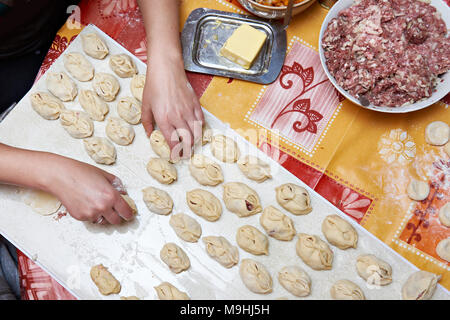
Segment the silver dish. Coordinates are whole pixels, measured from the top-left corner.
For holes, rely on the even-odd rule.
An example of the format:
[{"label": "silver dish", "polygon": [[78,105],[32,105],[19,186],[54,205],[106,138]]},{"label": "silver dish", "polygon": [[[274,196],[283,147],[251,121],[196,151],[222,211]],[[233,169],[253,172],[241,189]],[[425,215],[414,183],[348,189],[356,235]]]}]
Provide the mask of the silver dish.
[{"label": "silver dish", "polygon": [[[247,10],[253,14],[262,18],[269,19],[279,19],[283,18],[286,12],[286,6],[279,7],[264,5],[252,0],[238,0],[239,3]],[[298,14],[302,12],[312,5],[316,0],[305,0],[301,2],[294,4],[292,12],[293,16]]]}]

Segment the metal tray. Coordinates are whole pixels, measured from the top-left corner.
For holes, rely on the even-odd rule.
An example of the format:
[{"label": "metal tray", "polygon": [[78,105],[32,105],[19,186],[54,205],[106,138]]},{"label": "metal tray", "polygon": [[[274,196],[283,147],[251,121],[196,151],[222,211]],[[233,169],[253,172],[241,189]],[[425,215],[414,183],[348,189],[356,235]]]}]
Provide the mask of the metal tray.
[{"label": "metal tray", "polygon": [[[278,76],[280,72],[284,62],[286,51],[286,33],[281,23],[270,23],[265,20],[249,16],[203,8],[192,11],[185,24],[181,37],[185,69],[192,72],[202,73],[244,80],[262,84],[268,84],[274,82]],[[221,56],[219,52],[226,40],[230,37],[234,30],[243,23],[246,23],[267,34],[267,39],[261,51],[250,69],[246,69]]]}]

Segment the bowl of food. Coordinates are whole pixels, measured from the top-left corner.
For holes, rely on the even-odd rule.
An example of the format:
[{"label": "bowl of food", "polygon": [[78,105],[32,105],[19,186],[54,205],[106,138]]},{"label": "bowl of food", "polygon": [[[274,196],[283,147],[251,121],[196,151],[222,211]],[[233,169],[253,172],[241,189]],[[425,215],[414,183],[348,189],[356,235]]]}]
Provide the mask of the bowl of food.
[{"label": "bowl of food", "polygon": [[331,8],[322,25],[319,41],[319,52],[322,65],[329,79],[341,94],[354,103],[368,109],[390,113],[403,113],[423,109],[439,101],[450,92],[450,40],[447,30],[450,25],[450,7],[442,0],[421,1],[417,0],[389,0],[385,1],[365,0],[340,0]]},{"label": "bowl of food", "polygon": [[[239,3],[247,10],[253,14],[260,17],[268,19],[279,19],[284,17],[287,8],[288,0],[238,0]],[[298,14],[306,9],[313,4],[317,0],[294,0],[292,11],[292,15]]]}]

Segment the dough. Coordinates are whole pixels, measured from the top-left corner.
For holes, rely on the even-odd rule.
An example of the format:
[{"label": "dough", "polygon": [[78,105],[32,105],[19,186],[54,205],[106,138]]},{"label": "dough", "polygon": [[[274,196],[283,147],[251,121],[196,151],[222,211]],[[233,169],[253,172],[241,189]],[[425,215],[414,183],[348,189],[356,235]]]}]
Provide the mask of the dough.
[{"label": "dough", "polygon": [[212,141],[213,133],[213,132],[209,125],[205,122],[204,123],[202,129],[202,145],[204,145]]},{"label": "dough", "polygon": [[82,107],[91,118],[92,120],[99,121],[103,121],[106,115],[109,111],[109,107],[94,91],[90,90],[81,90],[79,97],[79,102]]},{"label": "dough", "polygon": [[201,238],[205,245],[207,254],[226,268],[231,268],[239,262],[239,252],[237,247],[231,245],[229,241],[223,237],[219,236],[220,237],[214,236],[209,236]]},{"label": "dough", "polygon": [[448,202],[440,209],[439,214],[439,219],[442,225],[447,226],[445,227],[450,227],[450,202]]},{"label": "dough", "polygon": [[253,215],[258,213],[262,211],[262,209],[259,198],[258,194],[252,189],[243,183],[237,182],[231,182],[224,185],[223,199],[226,207],[230,211],[236,214],[240,217],[245,217]]},{"label": "dough", "polygon": [[436,121],[431,123],[426,127],[425,134],[425,138],[426,142],[432,145],[441,146],[446,144],[449,140],[450,133],[450,129],[448,125],[444,122],[440,121]]},{"label": "dough", "polygon": [[113,101],[116,97],[120,89],[120,85],[117,79],[113,75],[106,73],[96,73],[92,84],[95,91],[103,100],[109,102]]},{"label": "dough", "polygon": [[269,206],[264,209],[262,214],[260,217],[260,223],[268,234],[270,236],[276,239],[284,241],[288,241],[292,240],[296,233],[293,223],[292,219],[291,219],[276,208],[272,206]]},{"label": "dough", "polygon": [[85,53],[90,56],[97,59],[104,59],[109,52],[108,48],[104,41],[95,33],[88,33],[90,34],[82,35],[82,46]]},{"label": "dough", "polygon": [[197,242],[201,235],[202,231],[200,224],[196,220],[189,216],[183,213],[178,213],[180,214],[175,214],[170,217],[169,223],[177,235],[179,237],[183,240],[189,242]]},{"label": "dough", "polygon": [[137,73],[137,69],[133,60],[131,57],[125,54],[116,54],[118,55],[113,55],[110,57],[109,64],[111,68],[115,74],[122,78],[127,78],[131,77]]},{"label": "dough", "polygon": [[329,243],[343,250],[350,248],[356,248],[358,240],[358,235],[356,231],[353,226],[338,215],[329,215],[323,220],[322,225],[322,231],[325,237]]},{"label": "dough", "polygon": [[271,170],[270,165],[262,161],[258,158],[253,156],[248,155],[238,160],[237,164],[242,173],[248,178],[252,180],[256,181],[260,183],[272,177],[271,176]]},{"label": "dough", "polygon": [[436,286],[441,277],[442,276],[425,271],[417,271],[410,276],[405,283],[402,288],[402,296],[403,300],[430,300],[432,297],[436,289]]},{"label": "dough", "polygon": [[154,287],[154,288],[160,300],[190,300],[190,298],[186,293],[179,290],[174,286],[168,282],[164,282],[159,285],[160,286]]},{"label": "dough", "polygon": [[147,165],[147,170],[150,175],[159,182],[163,184],[170,184],[177,180],[177,172],[175,167],[171,163],[164,159],[158,158],[151,158]]},{"label": "dough", "polygon": [[204,155],[198,154],[194,154],[191,159],[189,165],[189,169],[191,174],[201,185],[210,186],[215,186],[223,182],[224,180],[223,174],[220,166],[212,160]]},{"label": "dough", "polygon": [[333,253],[327,243],[322,240],[317,236],[313,235],[309,235],[301,232],[298,236],[298,241],[296,245],[296,251],[298,255],[303,261],[306,264],[315,270],[330,270],[332,267],[333,257]]},{"label": "dough", "polygon": [[78,92],[77,87],[73,80],[64,72],[58,72],[56,73],[52,72],[48,72],[46,79],[47,88],[52,94],[58,98],[63,101],[73,101],[77,95]]},{"label": "dough", "polygon": [[111,140],[117,144],[124,146],[131,144],[134,140],[135,134],[133,127],[124,121],[119,118],[115,117],[109,117],[107,121],[106,130],[106,134]]},{"label": "dough", "polygon": [[173,201],[169,194],[165,191],[154,187],[148,187],[143,190],[143,200],[149,210],[155,213],[162,215],[167,215],[171,213],[173,208]]},{"label": "dough", "polygon": [[450,262],[450,237],[447,238],[442,240],[438,243],[438,244],[436,248],[436,252],[439,257],[444,260],[448,262]]},{"label": "dough", "polygon": [[336,300],[365,300],[364,294],[358,285],[348,280],[339,280],[333,284],[330,290],[331,297]]},{"label": "dough", "polygon": [[445,143],[444,150],[449,157],[450,157],[450,143],[449,141],[446,145]]},{"label": "dough", "polygon": [[390,265],[386,262],[382,260],[371,254],[360,255],[357,259],[356,264],[357,274],[362,278],[369,284],[379,286],[389,285],[392,281],[392,269]]},{"label": "dough", "polygon": [[426,199],[428,197],[430,190],[428,183],[412,178],[408,186],[407,187],[407,193],[410,198],[417,201],[421,201]]},{"label": "dough", "polygon": [[272,285],[273,287],[272,279],[266,268],[260,263],[251,259],[243,259],[240,266],[240,275],[243,282],[246,287],[251,291],[255,293],[263,294],[267,294],[272,292]]},{"label": "dough", "polygon": [[91,278],[95,284],[98,288],[101,294],[105,295],[116,294],[121,291],[121,286],[118,280],[109,272],[107,268],[101,264],[92,267],[90,273]]},{"label": "dough", "polygon": [[61,206],[61,202],[53,195],[40,190],[26,189],[24,192],[22,200],[27,205],[31,207],[33,211],[39,214],[44,216],[53,214],[58,211]]},{"label": "dough", "polygon": [[199,189],[195,189],[186,193],[186,200],[189,207],[194,213],[210,222],[217,221],[221,217],[222,211],[222,206],[218,198],[214,196],[211,192],[205,190]]},{"label": "dough", "polygon": [[171,152],[170,148],[163,135],[161,131],[157,130],[153,130],[150,136],[150,144],[152,148],[152,149],[159,157],[169,161],[172,162],[171,159]]},{"label": "dough", "polygon": [[186,270],[190,267],[190,261],[188,257],[184,251],[180,247],[173,243],[166,243],[161,250],[160,255],[161,260],[168,265],[171,271],[175,273],[179,273]]},{"label": "dough", "polygon": [[116,160],[116,151],[114,146],[105,138],[95,137],[90,138],[83,140],[85,148],[88,154],[96,163],[108,165],[114,164]]},{"label": "dough", "polygon": [[76,79],[82,82],[91,80],[94,76],[94,69],[91,63],[80,53],[76,52],[71,52],[73,53],[68,53],[63,56],[64,65],[68,72]]},{"label": "dough", "polygon": [[121,195],[124,200],[125,200],[132,210],[133,215],[136,215],[138,212],[136,205],[133,199],[127,195]]},{"label": "dough", "polygon": [[237,230],[236,239],[238,245],[244,250],[255,255],[268,255],[269,253],[268,246],[269,244],[267,236],[266,236],[256,228],[250,225],[244,225]]},{"label": "dough", "polygon": [[306,189],[297,185],[291,183],[287,183],[280,186],[276,188],[276,197],[277,201],[283,208],[292,213],[296,215],[302,215],[310,213],[312,211],[311,202],[309,194]]},{"label": "dough", "polygon": [[123,300],[141,300],[137,297],[135,296],[121,296],[120,299]]},{"label": "dough", "polygon": [[230,138],[223,135],[217,135],[212,138],[211,151],[214,156],[221,161],[231,163],[236,162],[240,155],[240,151],[235,141]]},{"label": "dough", "polygon": [[91,119],[86,113],[78,111],[72,110],[63,110],[60,115],[60,122],[63,128],[74,138],[80,139],[85,138],[92,136],[94,129],[94,125]]},{"label": "dough", "polygon": [[130,90],[132,94],[135,98],[141,102],[142,102],[143,97],[144,85],[145,87],[146,76],[141,74],[136,74],[138,75],[134,75],[131,81],[130,86]]},{"label": "dough", "polygon": [[30,95],[30,99],[32,107],[40,116],[47,120],[55,120],[59,118],[61,111],[65,109],[64,104],[57,98],[52,95],[45,92],[37,92]]},{"label": "dough", "polygon": [[281,269],[278,275],[278,280],[283,287],[288,291],[295,296],[300,297],[304,297],[309,295],[311,291],[311,280],[308,274],[301,268],[297,266],[289,266]]},{"label": "dough", "polygon": [[141,122],[141,118],[142,106],[140,102],[131,97],[121,97],[117,105],[117,111],[119,116],[130,124],[135,125],[140,123]]}]

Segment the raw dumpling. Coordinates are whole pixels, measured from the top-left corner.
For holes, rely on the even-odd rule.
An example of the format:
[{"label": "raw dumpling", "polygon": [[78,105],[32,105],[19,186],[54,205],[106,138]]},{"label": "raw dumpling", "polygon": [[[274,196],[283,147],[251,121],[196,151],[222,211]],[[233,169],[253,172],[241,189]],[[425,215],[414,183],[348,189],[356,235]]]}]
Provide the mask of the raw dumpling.
[{"label": "raw dumpling", "polygon": [[255,293],[262,294],[266,294],[272,292],[272,285],[273,287],[272,279],[266,268],[260,263],[251,259],[243,259],[240,266],[240,275],[243,282],[247,288],[251,291]]},{"label": "raw dumpling", "polygon": [[450,237],[447,238],[442,240],[438,243],[438,244],[436,248],[436,252],[439,257],[444,260],[448,262],[450,262]]},{"label": "raw dumpling", "polygon": [[163,135],[161,131],[157,130],[153,130],[150,136],[150,144],[152,148],[153,151],[161,158],[171,161],[171,152],[170,148]]},{"label": "raw dumpling", "polygon": [[300,233],[298,236],[298,241],[296,245],[296,251],[298,255],[303,261],[306,264],[315,270],[330,270],[332,267],[333,257],[333,253],[327,243],[322,240],[317,236]]},{"label": "raw dumpling", "polygon": [[212,130],[206,122],[205,121],[202,127],[202,145],[204,145],[212,141],[213,132]]},{"label": "raw dumpling", "polygon": [[133,127],[124,121],[116,117],[109,117],[107,121],[106,129],[106,133],[109,138],[114,142],[120,145],[125,146],[130,144],[134,141],[135,133]]},{"label": "raw dumpling", "polygon": [[439,214],[439,219],[442,224],[447,227],[450,227],[450,202],[448,202],[440,209]]},{"label": "raw dumpling", "polygon": [[365,300],[364,294],[358,285],[348,280],[339,280],[333,284],[330,290],[331,297],[336,300]]},{"label": "raw dumpling", "polygon": [[237,164],[242,173],[248,178],[252,180],[256,181],[260,183],[272,177],[271,176],[271,170],[270,165],[262,161],[258,158],[253,156],[248,155],[238,160]]},{"label": "raw dumpling", "polygon": [[268,246],[269,244],[267,236],[266,236],[256,228],[250,225],[244,225],[237,230],[236,239],[237,244],[244,250],[255,255],[268,255],[269,253]]},{"label": "raw dumpling", "polygon": [[73,80],[64,72],[59,72],[55,73],[49,71],[46,80],[47,88],[52,94],[58,98],[63,101],[73,101],[78,93],[77,87]]},{"label": "raw dumpling", "polygon": [[117,111],[120,117],[126,121],[130,124],[135,125],[140,123],[141,119],[142,106],[140,102],[131,97],[124,97],[119,99],[119,101],[117,105]]},{"label": "raw dumpling", "polygon": [[143,200],[149,210],[155,213],[162,215],[167,215],[171,213],[173,208],[173,201],[169,194],[165,191],[157,188],[152,187],[148,187],[143,190]]},{"label": "raw dumpling", "polygon": [[276,197],[277,201],[283,208],[292,213],[296,215],[302,215],[310,213],[312,211],[311,202],[309,195],[306,189],[297,185],[291,183],[287,183],[280,186],[276,188]]},{"label": "raw dumpling", "polygon": [[447,124],[447,123],[440,121],[436,121],[431,123],[426,127],[425,134],[425,138],[426,142],[432,145],[440,146],[444,145],[449,141],[450,133],[450,128]]},{"label": "raw dumpling", "polygon": [[127,78],[131,77],[137,73],[137,70],[135,64],[132,59],[132,58],[125,54],[116,54],[118,55],[113,55],[110,57],[109,64],[111,68],[114,72],[116,74],[120,77],[123,78]]},{"label": "raw dumpling", "polygon": [[133,199],[127,195],[121,195],[123,199],[124,199],[131,209],[132,210],[132,214],[135,215],[138,213],[137,207]]},{"label": "raw dumpling", "polygon": [[357,258],[356,265],[357,272],[367,283],[371,285],[382,286],[390,284],[392,281],[392,269],[390,265],[386,262],[382,260],[371,254],[364,254],[366,255],[361,255]]},{"label": "raw dumpling", "polygon": [[92,120],[99,121],[103,121],[106,115],[109,111],[109,107],[94,91],[90,90],[80,90],[79,101],[82,107],[91,118]]},{"label": "raw dumpling", "polygon": [[164,159],[158,158],[151,158],[147,165],[147,170],[150,175],[159,182],[163,184],[170,184],[177,180],[177,172],[175,167],[171,163]]},{"label": "raw dumpling", "polygon": [[243,183],[237,182],[231,182],[224,185],[223,199],[226,206],[228,210],[236,214],[240,217],[245,217],[253,215],[262,211],[262,209],[259,198],[258,194],[252,189]]},{"label": "raw dumpling", "polygon": [[60,115],[60,122],[63,128],[74,138],[80,139],[85,138],[92,136],[94,128],[93,122],[87,114],[83,112],[72,110],[63,110]]},{"label": "raw dumpling", "polygon": [[91,63],[81,54],[77,52],[71,52],[73,53],[68,53],[63,56],[64,65],[68,72],[76,79],[83,82],[91,80],[94,76],[94,69]]},{"label": "raw dumpling", "polygon": [[146,79],[146,76],[141,74],[136,74],[138,75],[134,75],[131,81],[130,85],[130,89],[132,94],[135,98],[141,102],[142,102],[143,97],[143,93]]},{"label": "raw dumpling", "polygon": [[449,157],[450,157],[450,143],[449,141],[446,145],[445,143],[444,150]]},{"label": "raw dumpling", "polygon": [[23,191],[22,201],[33,209],[33,211],[41,215],[47,216],[52,214],[58,212],[61,206],[61,202],[58,198],[51,194],[41,190],[31,189],[27,189]]},{"label": "raw dumpling", "polygon": [[178,213],[180,214],[175,214],[170,217],[169,224],[174,230],[178,237],[185,241],[190,242],[197,242],[201,235],[202,231],[200,224],[196,220],[189,216],[183,213]]},{"label": "raw dumpling", "polygon": [[427,300],[431,299],[436,289],[436,286],[441,277],[442,276],[425,271],[417,271],[410,276],[405,283],[402,288],[402,298],[405,300]]},{"label": "raw dumpling", "polygon": [[188,257],[184,251],[180,247],[173,243],[168,243],[161,248],[160,256],[161,260],[168,265],[171,271],[175,273],[179,273],[186,270],[190,267],[190,261]]},{"label": "raw dumpling", "polygon": [[211,192],[205,190],[199,189],[195,189],[186,193],[186,197],[187,203],[189,207],[194,213],[207,220],[212,222],[217,220],[221,217],[222,211],[222,206],[218,198],[214,196]]},{"label": "raw dumpling", "polygon": [[97,73],[94,78],[93,83],[93,87],[96,93],[105,101],[109,102],[113,101],[116,97],[120,89],[120,85],[116,78],[112,75],[107,73]]},{"label": "raw dumpling", "polygon": [[88,33],[90,34],[82,35],[82,46],[85,53],[90,56],[97,59],[104,59],[109,52],[108,48],[103,40],[95,33]]},{"label": "raw dumpling", "polygon": [[94,137],[83,140],[85,148],[88,154],[96,163],[108,165],[114,164],[116,160],[116,151],[114,145],[109,142],[106,138]]},{"label": "raw dumpling", "polygon": [[235,141],[230,138],[223,135],[217,135],[212,138],[211,149],[213,155],[218,159],[224,162],[232,163],[237,161],[240,155],[239,149]]},{"label": "raw dumpling", "polygon": [[57,98],[52,95],[45,92],[37,92],[30,95],[31,104],[34,110],[42,117],[47,120],[55,120],[59,118],[61,111],[65,109],[64,104]]},{"label": "raw dumpling", "polygon": [[408,186],[407,187],[407,193],[409,197],[413,200],[420,201],[424,200],[428,197],[430,190],[428,183],[412,178]]},{"label": "raw dumpling", "polygon": [[118,280],[109,272],[107,268],[101,264],[92,267],[90,273],[91,278],[95,284],[98,288],[101,294],[105,295],[116,294],[121,291],[121,286]]},{"label": "raw dumpling", "polygon": [[141,300],[137,297],[135,296],[121,296],[120,299],[123,300]]},{"label": "raw dumpling", "polygon": [[358,239],[358,235],[356,231],[353,226],[342,218],[337,215],[330,215],[326,217],[322,223],[322,231],[324,235],[328,242],[340,249],[344,250],[350,248],[356,248]]},{"label": "raw dumpling", "polygon": [[224,181],[223,174],[220,166],[209,158],[203,155],[199,154],[194,154],[191,159],[189,165],[189,169],[192,176],[201,184],[207,186],[216,186]]},{"label": "raw dumpling", "polygon": [[159,285],[160,286],[154,287],[154,288],[160,300],[190,300],[190,298],[186,293],[179,290],[174,286],[168,282],[164,282]]},{"label": "raw dumpling", "polygon": [[295,236],[296,232],[293,223],[292,219],[291,219],[273,206],[269,206],[264,209],[262,214],[260,217],[260,223],[268,234],[270,236],[276,239],[284,241],[290,241]]},{"label": "raw dumpling", "polygon": [[283,287],[288,291],[295,296],[300,297],[304,297],[309,295],[311,291],[311,280],[308,274],[304,270],[297,266],[290,266],[282,268],[278,274],[278,280]]},{"label": "raw dumpling", "polygon": [[223,237],[209,236],[201,238],[205,244],[207,254],[226,268],[231,268],[239,262],[239,252],[237,247],[231,245],[229,241]]}]

